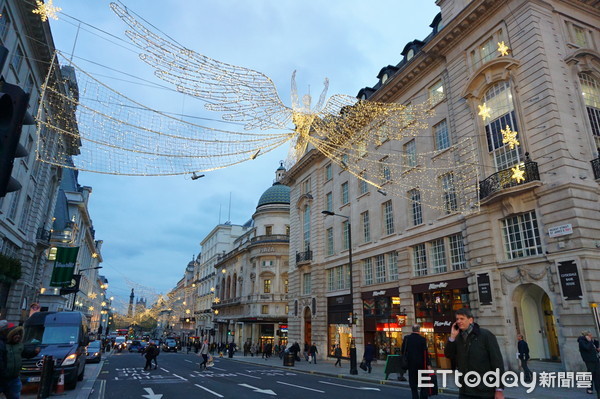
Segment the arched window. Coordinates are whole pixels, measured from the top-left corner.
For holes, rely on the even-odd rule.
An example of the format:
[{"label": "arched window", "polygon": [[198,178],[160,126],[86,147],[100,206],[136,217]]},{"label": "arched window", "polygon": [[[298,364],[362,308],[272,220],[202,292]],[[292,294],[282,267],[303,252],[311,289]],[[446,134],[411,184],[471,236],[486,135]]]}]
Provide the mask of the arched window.
[{"label": "arched window", "polygon": [[232,287],[232,296],[233,298],[237,297],[237,275],[235,272],[233,276]]},{"label": "arched window", "polygon": [[592,132],[596,147],[600,149],[600,82],[595,77],[588,73],[580,73],[579,76],[583,97]]},{"label": "arched window", "polygon": [[227,290],[226,297],[227,299],[231,298],[231,278],[229,275],[227,278]]},{"label": "arched window", "polygon": [[308,251],[310,248],[310,205],[306,204],[304,207],[303,214],[303,235],[304,251]]},{"label": "arched window", "polygon": [[[509,145],[503,143],[503,136],[502,131],[509,127],[512,132],[519,132],[510,85],[508,81],[502,81],[495,84],[486,91],[481,101],[490,111],[490,117],[485,119],[484,121],[489,153],[493,160],[496,171],[507,169],[521,162],[522,155],[521,154],[520,146],[515,146],[511,149]],[[519,140],[519,134],[516,139]]]},{"label": "arched window", "polygon": [[221,285],[220,290],[221,299],[226,299],[225,295],[226,293],[226,288],[225,279],[223,276]]}]

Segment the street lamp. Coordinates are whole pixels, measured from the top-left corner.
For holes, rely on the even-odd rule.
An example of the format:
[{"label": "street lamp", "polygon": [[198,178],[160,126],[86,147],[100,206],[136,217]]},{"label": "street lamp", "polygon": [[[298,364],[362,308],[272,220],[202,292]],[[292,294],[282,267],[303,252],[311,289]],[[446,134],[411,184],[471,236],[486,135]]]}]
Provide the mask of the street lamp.
[{"label": "street lamp", "polygon": [[79,272],[98,269],[104,268],[102,266],[98,266],[96,267],[81,269],[77,272]]},{"label": "street lamp", "polygon": [[350,375],[358,375],[357,364],[357,358],[355,338],[356,334],[356,315],[354,311],[353,284],[353,272],[352,249],[351,220],[349,216],[337,214],[331,211],[322,211],[322,214],[329,216],[338,216],[346,219],[348,224],[348,250],[349,264],[350,284],[349,288],[350,292],[352,310],[351,317],[349,321],[352,327],[352,334],[350,342]]}]

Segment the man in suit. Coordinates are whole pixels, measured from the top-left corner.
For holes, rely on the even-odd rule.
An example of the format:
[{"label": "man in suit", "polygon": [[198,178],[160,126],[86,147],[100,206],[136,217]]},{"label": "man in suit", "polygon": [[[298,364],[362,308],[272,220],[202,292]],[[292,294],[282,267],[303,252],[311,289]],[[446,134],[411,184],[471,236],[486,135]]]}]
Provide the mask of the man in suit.
[{"label": "man in suit", "polygon": [[530,358],[529,353],[529,348],[527,342],[523,338],[522,334],[517,334],[518,344],[518,350],[519,358],[521,362],[521,366],[525,374],[525,382],[531,382],[532,378],[532,373],[528,367],[527,362]]},{"label": "man in suit", "polygon": [[427,351],[427,339],[420,334],[420,325],[416,324],[412,326],[412,333],[404,338],[402,346],[402,353],[407,355],[408,361],[409,384],[412,392],[412,399],[424,399],[428,397],[427,388],[421,388],[420,395],[419,397],[418,382],[418,371],[421,370],[431,369],[431,363]]}]

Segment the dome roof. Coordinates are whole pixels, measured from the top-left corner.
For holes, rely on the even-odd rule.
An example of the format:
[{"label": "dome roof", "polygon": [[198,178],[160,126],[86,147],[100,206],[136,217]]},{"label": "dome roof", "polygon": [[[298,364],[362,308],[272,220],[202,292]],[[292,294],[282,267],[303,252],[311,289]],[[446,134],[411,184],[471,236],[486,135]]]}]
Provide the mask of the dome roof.
[{"label": "dome roof", "polygon": [[257,208],[264,205],[275,204],[290,204],[290,187],[276,182],[262,194],[258,202]]}]

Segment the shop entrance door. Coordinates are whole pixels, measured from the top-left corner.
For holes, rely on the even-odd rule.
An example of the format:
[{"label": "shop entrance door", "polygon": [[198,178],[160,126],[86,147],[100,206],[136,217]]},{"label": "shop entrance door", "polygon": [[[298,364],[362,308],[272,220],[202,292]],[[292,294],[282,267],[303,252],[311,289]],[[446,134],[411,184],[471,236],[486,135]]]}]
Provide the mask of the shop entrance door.
[{"label": "shop entrance door", "polygon": [[540,287],[534,284],[525,284],[518,287],[515,291],[516,299],[520,305],[520,311],[518,315],[520,323],[516,325],[522,325],[522,331],[517,330],[517,333],[523,333],[530,349],[530,358],[535,359],[560,361],[560,353],[556,330],[556,323],[551,302],[546,292]]},{"label": "shop entrance door", "polygon": [[[304,311],[304,342],[307,343],[311,344],[312,342],[312,337],[311,339],[312,334],[311,321],[311,312],[310,308],[306,307]],[[303,346],[300,347],[303,348]]]},{"label": "shop entrance door", "polygon": [[551,302],[547,294],[545,292],[542,298],[542,309],[544,317],[544,321],[546,332],[546,338],[548,342],[548,346],[551,360],[560,361],[560,352],[558,344],[558,340],[556,330],[556,323]]}]

